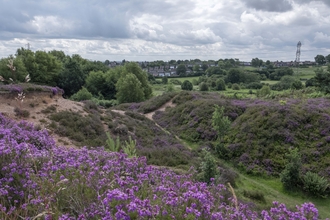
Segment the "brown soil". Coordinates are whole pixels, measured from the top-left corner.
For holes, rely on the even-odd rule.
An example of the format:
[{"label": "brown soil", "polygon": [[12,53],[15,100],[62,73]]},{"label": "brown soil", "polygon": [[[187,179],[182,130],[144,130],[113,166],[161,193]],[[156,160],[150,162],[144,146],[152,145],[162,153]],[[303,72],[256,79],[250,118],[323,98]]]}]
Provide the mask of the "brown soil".
[{"label": "brown soil", "polygon": [[[47,117],[48,114],[41,112],[48,107],[52,105],[56,107],[56,112],[65,111],[71,111],[78,112],[83,115],[87,114],[82,107],[83,105],[82,103],[76,102],[62,98],[61,96],[55,96],[51,97],[49,93],[36,93],[27,95],[22,102],[15,99],[17,96],[6,94],[0,94],[0,112],[7,117],[8,117],[17,121],[25,120],[37,126],[39,126],[43,129],[47,129],[51,135],[54,139],[57,145],[65,146],[70,147],[76,147],[71,140],[65,137],[60,137],[56,134],[46,128],[49,125],[50,121]],[[22,110],[27,110],[30,114],[28,118],[24,118],[17,116],[16,117],[15,108],[18,108]]]}]

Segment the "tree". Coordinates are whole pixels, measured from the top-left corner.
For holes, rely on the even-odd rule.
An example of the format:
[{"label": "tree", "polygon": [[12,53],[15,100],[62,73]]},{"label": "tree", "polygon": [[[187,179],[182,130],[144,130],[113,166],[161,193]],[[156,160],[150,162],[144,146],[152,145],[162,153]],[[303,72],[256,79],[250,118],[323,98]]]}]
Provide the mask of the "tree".
[{"label": "tree", "polygon": [[152,88],[149,83],[148,78],[148,74],[142,70],[138,64],[134,62],[129,62],[131,63],[126,63],[124,67],[127,72],[135,75],[141,84],[142,89],[144,94],[144,96],[143,100],[150,98],[152,95]]},{"label": "tree", "polygon": [[251,61],[251,65],[254,67],[259,67],[259,69],[262,65],[263,64],[263,60],[258,58],[253,58]]},{"label": "tree", "polygon": [[217,131],[219,140],[220,139],[222,139],[227,132],[229,128],[231,123],[228,117],[226,116],[224,116],[224,107],[222,106],[215,105],[214,107],[214,111],[212,117],[212,124],[213,128]]},{"label": "tree", "polygon": [[328,54],[325,58],[327,63],[330,64],[330,54]]},{"label": "tree", "polygon": [[231,68],[228,72],[227,76],[226,76],[225,80],[228,84],[228,82],[233,83],[240,83],[242,79],[241,80],[242,73],[239,69],[235,68]]},{"label": "tree", "polygon": [[216,90],[218,91],[222,91],[226,90],[225,83],[226,82],[222,79],[217,79],[216,84]]},{"label": "tree", "polygon": [[319,68],[315,71],[316,75],[314,78],[315,78],[315,85],[320,88],[321,91],[327,93],[325,94],[329,94],[330,92],[330,65],[329,65],[326,72],[323,68]]},{"label": "tree", "polygon": [[230,127],[231,122],[227,116],[224,116],[224,107],[222,106],[215,105],[214,107],[214,111],[212,117],[212,125],[215,131],[216,129],[218,136],[218,142],[215,147],[216,151],[220,158],[224,158],[227,153],[227,151],[223,143],[224,136],[225,136]]},{"label": "tree", "polygon": [[43,51],[36,51],[35,54],[35,61],[38,67],[35,71],[30,73],[30,75],[32,80],[31,81],[36,83],[49,85],[56,86],[58,82],[58,78],[60,73],[62,70],[62,63],[55,57],[51,54]]},{"label": "tree", "polygon": [[64,70],[59,74],[59,78],[58,85],[65,91],[64,96],[69,97],[80,90],[84,84],[85,82],[86,77],[83,73],[81,66],[77,61],[71,58],[69,58],[67,62],[66,62],[64,66]]},{"label": "tree", "polygon": [[320,65],[322,65],[326,63],[326,58],[322,55],[318,55],[314,58],[316,63]]},{"label": "tree", "polygon": [[144,92],[143,89],[142,84],[139,80],[135,75],[131,73],[127,73],[127,74],[119,79],[116,85],[117,92],[116,96],[119,103],[134,102],[139,102],[145,100]]},{"label": "tree", "polygon": [[186,67],[184,64],[180,64],[180,66],[179,64],[176,70],[176,74],[178,75],[182,75],[180,76],[184,75],[185,77],[186,73],[187,70]]},{"label": "tree", "polygon": [[290,151],[286,155],[288,162],[285,167],[285,169],[281,172],[280,177],[281,177],[281,181],[283,184],[284,188],[289,190],[298,188],[300,187],[302,182],[300,173],[302,165],[301,159],[301,155],[299,153],[297,148],[289,150]]},{"label": "tree", "polygon": [[204,72],[208,69],[209,66],[208,65],[204,63],[203,65],[202,63],[202,67],[200,68],[202,68]]},{"label": "tree", "polygon": [[182,83],[181,88],[183,90],[187,90],[191,91],[193,88],[193,86],[191,82],[187,80],[186,80]]},{"label": "tree", "polygon": [[211,182],[211,178],[215,178],[218,173],[217,168],[216,161],[212,154],[204,148],[203,151],[204,155],[203,160],[201,164],[201,169],[203,174],[202,181],[206,182],[208,184],[212,183]]},{"label": "tree", "polygon": [[100,94],[104,97],[107,92],[107,88],[106,80],[105,76],[107,75],[101,71],[91,71],[85,80],[85,86],[88,90],[90,92],[95,96],[99,95]]},{"label": "tree", "polygon": [[[22,60],[20,57],[15,58],[11,56],[7,57],[9,58],[2,58],[0,61],[0,74],[4,79],[6,84],[7,83],[12,82],[8,79],[11,78],[12,78],[14,82],[23,82],[25,81],[25,77],[29,74],[28,73]],[[9,62],[11,62],[12,60],[12,64],[15,69],[13,70],[11,70],[8,66]]]},{"label": "tree", "polygon": [[287,75],[292,76],[293,74],[293,69],[288,67],[284,67],[276,69],[276,71],[270,74],[269,77],[272,80],[280,80],[282,77]]}]

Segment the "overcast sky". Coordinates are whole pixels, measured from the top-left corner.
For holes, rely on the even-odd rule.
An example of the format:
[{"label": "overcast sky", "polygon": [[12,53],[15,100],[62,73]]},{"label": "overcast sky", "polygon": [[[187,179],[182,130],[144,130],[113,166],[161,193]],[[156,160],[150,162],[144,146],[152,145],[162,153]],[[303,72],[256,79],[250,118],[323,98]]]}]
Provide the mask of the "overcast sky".
[{"label": "overcast sky", "polygon": [[330,0],[320,0],[316,1],[306,0],[0,0],[0,57],[6,57],[16,52],[17,48],[24,47],[29,43],[31,50],[63,50],[67,55],[78,54],[87,59],[104,61],[109,60],[149,61],[156,60],[181,60],[197,58],[203,60],[226,58],[237,58],[248,61],[255,57],[265,60],[276,60],[291,61],[295,60],[298,40],[302,43],[300,60],[313,60],[317,54],[330,55]]}]

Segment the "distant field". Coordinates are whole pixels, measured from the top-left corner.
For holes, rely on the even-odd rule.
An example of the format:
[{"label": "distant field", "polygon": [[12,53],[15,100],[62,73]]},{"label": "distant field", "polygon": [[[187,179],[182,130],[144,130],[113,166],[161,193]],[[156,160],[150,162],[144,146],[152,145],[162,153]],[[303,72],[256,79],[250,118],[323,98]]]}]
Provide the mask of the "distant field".
[{"label": "distant field", "polygon": [[191,83],[193,79],[194,79],[198,80],[199,78],[199,76],[194,76],[192,77],[183,77],[173,78],[169,78],[168,80],[170,83],[170,80],[175,79],[180,81],[183,82],[186,80],[190,81]]}]

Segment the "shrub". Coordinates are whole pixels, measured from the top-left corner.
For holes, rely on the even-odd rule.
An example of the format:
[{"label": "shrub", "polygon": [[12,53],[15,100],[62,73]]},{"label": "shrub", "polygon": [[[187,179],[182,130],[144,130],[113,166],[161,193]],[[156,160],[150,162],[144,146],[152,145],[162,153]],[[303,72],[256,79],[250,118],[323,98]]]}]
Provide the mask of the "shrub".
[{"label": "shrub", "polygon": [[70,99],[75,100],[73,101],[78,101],[91,100],[93,96],[85,87],[81,87],[83,88],[81,89],[76,93],[71,96]]},{"label": "shrub", "polygon": [[327,179],[318,175],[319,174],[315,173],[309,171],[303,176],[302,180],[303,182],[303,189],[308,193],[315,196],[319,196],[324,197],[326,191],[329,186]]},{"label": "shrub", "polygon": [[266,97],[264,96],[270,95],[271,91],[270,87],[268,85],[264,85],[261,89],[257,91],[257,96],[260,97]]},{"label": "shrub", "polygon": [[301,187],[301,179],[300,174],[302,165],[301,161],[301,157],[299,153],[297,148],[296,148],[292,150],[287,154],[286,155],[288,159],[288,162],[285,167],[280,176],[281,176],[281,181],[283,184],[284,188],[289,189],[289,190],[299,188],[300,185]]},{"label": "shrub", "polygon": [[181,88],[183,90],[187,90],[191,91],[193,88],[193,86],[191,82],[187,80],[186,80],[182,83]]},{"label": "shrub", "polygon": [[240,86],[236,83],[232,84],[232,87],[230,87],[234,90],[240,90]]},{"label": "shrub", "polygon": [[209,184],[210,183],[212,178],[215,178],[218,173],[216,163],[216,161],[212,154],[204,148],[203,150],[204,156],[203,160],[201,164],[201,169],[203,173],[203,176],[202,181],[203,181]]},{"label": "shrub", "polygon": [[28,110],[24,110],[19,108],[15,108],[14,111],[16,113],[15,115],[19,117],[28,118],[30,116],[30,112]]},{"label": "shrub", "polygon": [[226,90],[225,81],[222,79],[217,79],[216,84],[216,90],[218,91],[222,91]]},{"label": "shrub", "polygon": [[202,83],[201,83],[199,87],[200,91],[208,91],[209,89],[208,85],[206,85],[208,84],[204,82]]},{"label": "shrub", "polygon": [[259,82],[253,82],[246,85],[247,90],[248,89],[261,89],[263,86],[263,84]]},{"label": "shrub", "polygon": [[170,82],[171,83],[175,85],[182,85],[182,82],[180,80],[176,79],[171,79]]}]

